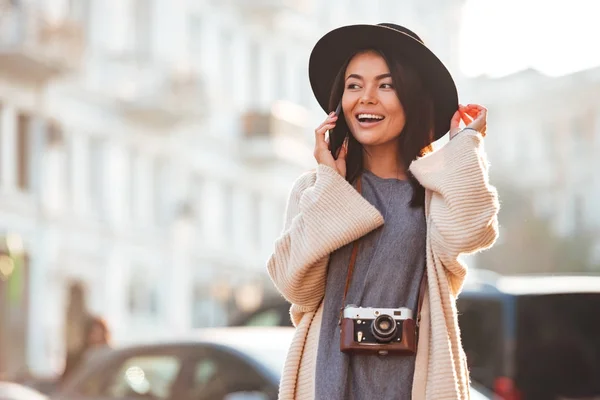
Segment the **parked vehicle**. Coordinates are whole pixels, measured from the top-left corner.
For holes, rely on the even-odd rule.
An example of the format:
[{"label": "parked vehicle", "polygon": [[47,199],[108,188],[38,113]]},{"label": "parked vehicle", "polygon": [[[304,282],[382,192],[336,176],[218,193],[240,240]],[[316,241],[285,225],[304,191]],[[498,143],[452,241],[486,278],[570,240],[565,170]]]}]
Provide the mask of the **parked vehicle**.
[{"label": "parked vehicle", "polygon": [[184,338],[124,347],[105,352],[91,359],[65,383],[62,389],[53,395],[52,399],[64,400],[117,398],[122,399],[187,400],[238,399],[276,399],[280,374],[286,354],[281,350],[288,347],[292,337],[289,328],[215,328],[201,331]]},{"label": "parked vehicle", "polygon": [[[457,303],[463,345],[467,355],[472,381],[508,400],[600,399],[600,276],[583,275],[579,276],[567,275],[502,276],[485,270],[472,270]],[[240,325],[290,326],[289,305],[282,299],[270,301],[251,314],[239,317],[234,323]]]},{"label": "parked vehicle", "polygon": [[249,313],[243,313],[236,316],[231,321],[230,326],[276,326],[293,327],[289,312],[290,308],[290,304],[286,302],[283,298],[278,296],[267,299],[263,302],[259,308]]},{"label": "parked vehicle", "polygon": [[576,399],[600,399],[600,276],[500,276],[489,272],[483,273],[472,274],[458,300],[459,320],[463,342],[473,380],[509,400]]},{"label": "parked vehicle", "polygon": [[[52,400],[87,400],[115,398],[123,399],[182,400],[276,400],[280,376],[295,329],[286,327],[250,327],[246,328],[216,328],[204,330],[186,338],[132,346],[112,350],[90,360],[68,380],[62,390],[52,396]],[[471,400],[490,400],[477,390],[473,390]]]},{"label": "parked vehicle", "polygon": [[48,400],[48,397],[32,389],[22,385],[16,383],[8,382],[0,382],[0,400]]}]

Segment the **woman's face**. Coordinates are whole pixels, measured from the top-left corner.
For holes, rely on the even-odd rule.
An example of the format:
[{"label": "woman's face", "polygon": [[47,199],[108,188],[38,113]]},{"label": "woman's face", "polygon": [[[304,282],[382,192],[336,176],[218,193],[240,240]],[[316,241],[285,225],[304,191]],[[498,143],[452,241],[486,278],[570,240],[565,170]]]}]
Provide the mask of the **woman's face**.
[{"label": "woman's face", "polygon": [[345,72],[345,83],[342,101],[342,107],[348,127],[358,142],[365,146],[378,146],[393,142],[400,134],[405,124],[405,115],[392,82],[390,71],[386,62],[377,52],[367,51],[355,55],[351,60]]}]

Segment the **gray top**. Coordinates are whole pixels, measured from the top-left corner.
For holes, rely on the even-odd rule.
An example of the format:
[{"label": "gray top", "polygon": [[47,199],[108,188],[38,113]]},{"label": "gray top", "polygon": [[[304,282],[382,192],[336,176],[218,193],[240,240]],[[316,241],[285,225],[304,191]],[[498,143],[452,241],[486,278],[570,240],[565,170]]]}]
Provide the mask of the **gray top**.
[{"label": "gray top", "polygon": [[[386,308],[409,307],[416,313],[420,281],[425,268],[426,224],[423,208],[411,208],[412,187],[408,181],[380,178],[367,171],[362,176],[362,195],[381,212],[385,221],[384,225],[361,238],[354,270],[345,305],[354,304],[358,306]],[[316,367],[315,398],[331,400],[362,399],[410,399],[414,369],[414,356],[346,355],[340,351],[340,330],[338,321],[352,247],[351,243],[332,253],[328,269]]]}]

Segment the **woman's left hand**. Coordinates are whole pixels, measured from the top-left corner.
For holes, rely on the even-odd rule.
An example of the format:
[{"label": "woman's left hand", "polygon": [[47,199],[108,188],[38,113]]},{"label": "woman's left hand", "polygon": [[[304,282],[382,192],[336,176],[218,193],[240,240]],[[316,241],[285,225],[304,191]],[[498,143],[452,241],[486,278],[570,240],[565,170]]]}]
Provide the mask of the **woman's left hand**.
[{"label": "woman's left hand", "polygon": [[466,127],[465,128],[473,129],[481,133],[482,137],[486,135],[487,121],[487,110],[485,107],[475,104],[470,104],[466,106],[460,105],[458,109],[451,120],[450,131],[450,139],[454,138],[461,130],[459,126],[462,119]]}]

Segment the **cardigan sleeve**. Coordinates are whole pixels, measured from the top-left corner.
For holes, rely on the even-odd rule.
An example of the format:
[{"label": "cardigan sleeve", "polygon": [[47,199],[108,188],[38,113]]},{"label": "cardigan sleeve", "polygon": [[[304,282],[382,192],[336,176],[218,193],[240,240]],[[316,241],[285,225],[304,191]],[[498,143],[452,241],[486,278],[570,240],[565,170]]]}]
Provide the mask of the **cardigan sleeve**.
[{"label": "cardigan sleeve", "polygon": [[267,270],[278,291],[293,305],[292,310],[299,314],[317,309],[324,295],[328,259],[331,252],[357,239],[384,223],[380,213],[366,200],[340,175],[329,167],[320,164],[315,172],[305,174],[297,180],[290,194],[286,211],[284,231],[275,242],[274,251],[267,263]]},{"label": "cardigan sleeve", "polygon": [[447,270],[454,292],[459,292],[466,275],[466,268],[457,258],[462,254],[474,253],[492,246],[498,235],[498,219],[499,203],[496,189],[489,184],[487,159],[483,147],[483,138],[477,131],[465,130],[439,150],[415,161],[411,164],[410,169],[416,178],[429,192],[429,234],[433,252],[440,259]]}]

